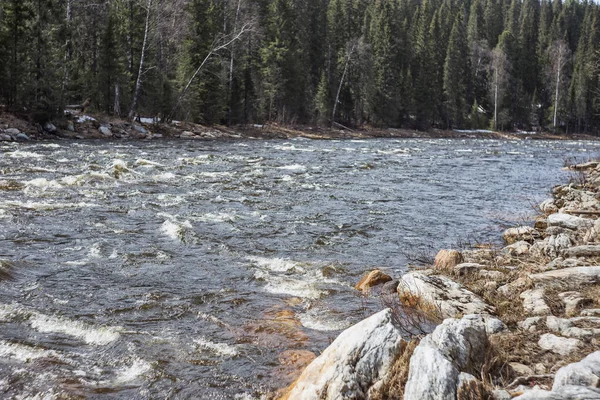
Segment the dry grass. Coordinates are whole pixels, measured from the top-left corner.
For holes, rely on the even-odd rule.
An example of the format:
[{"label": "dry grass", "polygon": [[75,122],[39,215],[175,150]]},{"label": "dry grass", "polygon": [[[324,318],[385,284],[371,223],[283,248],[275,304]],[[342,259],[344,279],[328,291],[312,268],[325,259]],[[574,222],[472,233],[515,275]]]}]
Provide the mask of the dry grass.
[{"label": "dry grass", "polygon": [[412,340],[408,342],[403,342],[402,346],[404,347],[394,362],[386,378],[381,386],[375,390],[370,399],[375,400],[402,399],[404,395],[404,389],[408,378],[410,359],[419,341],[415,340]]}]

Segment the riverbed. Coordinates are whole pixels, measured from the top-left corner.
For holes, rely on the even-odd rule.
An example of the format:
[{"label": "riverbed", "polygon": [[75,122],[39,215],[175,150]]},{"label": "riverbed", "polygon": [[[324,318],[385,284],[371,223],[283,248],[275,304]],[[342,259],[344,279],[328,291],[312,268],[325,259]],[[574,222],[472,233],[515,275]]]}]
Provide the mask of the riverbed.
[{"label": "riverbed", "polygon": [[285,357],[294,352],[320,352],[343,330],[382,306],[375,300],[365,301],[352,288],[366,270],[379,268],[395,277],[403,273],[410,262],[428,257],[434,249],[486,242],[498,243],[502,229],[526,222],[534,212],[532,205],[550,196],[547,189],[570,178],[561,168],[566,157],[582,161],[598,155],[600,142],[386,139],[346,141],[171,141],[137,142],[74,141],[0,144],[0,257],[7,279],[0,280],[0,398],[58,397],[251,399],[286,385],[293,377]]}]

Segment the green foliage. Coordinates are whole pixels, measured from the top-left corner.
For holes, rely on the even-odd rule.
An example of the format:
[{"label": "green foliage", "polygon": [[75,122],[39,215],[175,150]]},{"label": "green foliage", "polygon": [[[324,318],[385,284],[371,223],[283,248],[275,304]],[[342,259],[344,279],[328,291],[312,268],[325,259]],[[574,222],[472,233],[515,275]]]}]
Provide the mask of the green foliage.
[{"label": "green foliage", "polygon": [[[148,0],[1,0],[0,5],[0,102],[16,110],[26,109],[52,116],[68,103],[80,103],[90,96],[93,111],[113,113],[116,86],[120,88],[120,108],[126,111],[132,104],[143,49],[144,56],[138,109],[141,115],[165,115],[209,124],[269,122],[319,124],[341,123],[350,126],[369,125],[399,127],[481,128],[490,122],[503,129],[552,129],[555,107],[558,126],[565,131],[600,132],[600,5],[586,0],[319,0],[192,0],[152,1],[147,48],[143,48]],[[556,44],[566,43],[570,61],[557,67]],[[227,46],[214,50],[235,37],[243,25],[247,30]],[[502,54],[501,66],[493,56]]]}]

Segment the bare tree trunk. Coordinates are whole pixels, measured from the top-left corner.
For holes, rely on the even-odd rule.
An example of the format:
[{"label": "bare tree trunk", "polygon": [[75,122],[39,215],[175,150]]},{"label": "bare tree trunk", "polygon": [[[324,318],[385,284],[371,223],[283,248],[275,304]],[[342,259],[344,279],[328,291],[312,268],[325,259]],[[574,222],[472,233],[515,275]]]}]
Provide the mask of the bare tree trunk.
[{"label": "bare tree trunk", "polygon": [[152,0],[148,0],[147,9],[144,38],[142,48],[138,74],[136,82],[135,90],[133,98],[132,103],[128,116],[129,120],[134,117],[139,99],[142,82],[142,78],[145,59],[146,53],[149,30],[151,16]]},{"label": "bare tree trunk", "polygon": [[114,114],[116,117],[120,117],[120,87],[119,83],[115,83],[115,94],[113,110]]},{"label": "bare tree trunk", "polygon": [[561,59],[562,55],[560,53],[559,55],[559,59],[557,65],[557,69],[556,88],[555,97],[554,114],[553,121],[554,133],[556,133],[557,123],[558,99],[559,101],[559,85],[560,81],[561,65],[562,61]]},{"label": "bare tree trunk", "polygon": [[335,123],[335,117],[339,100],[339,99],[345,78],[352,55],[356,46],[356,43],[354,43],[346,59],[346,60],[343,73],[340,82],[336,96],[333,109],[332,116],[332,121],[331,119],[332,124]]},{"label": "bare tree trunk", "polygon": [[495,73],[495,80],[494,109],[494,130],[497,131],[498,123],[497,104],[498,106],[498,72],[496,68]]},{"label": "bare tree trunk", "polygon": [[[232,44],[231,49],[231,53],[229,69],[229,97],[228,118],[230,124],[231,122],[232,107],[233,89],[233,76],[234,70],[235,48]],[[233,32],[235,32],[237,28],[237,23],[239,15],[241,3],[241,0],[238,1],[233,27]]]},{"label": "bare tree trunk", "polygon": [[171,121],[176,111],[188,90],[191,85],[204,66],[213,55],[220,50],[226,48],[239,39],[249,28],[248,24],[245,24],[239,31],[235,33],[231,39],[224,43],[220,45],[214,44],[209,52],[204,59],[200,65],[195,71],[185,86],[180,93],[176,102],[168,118]]}]

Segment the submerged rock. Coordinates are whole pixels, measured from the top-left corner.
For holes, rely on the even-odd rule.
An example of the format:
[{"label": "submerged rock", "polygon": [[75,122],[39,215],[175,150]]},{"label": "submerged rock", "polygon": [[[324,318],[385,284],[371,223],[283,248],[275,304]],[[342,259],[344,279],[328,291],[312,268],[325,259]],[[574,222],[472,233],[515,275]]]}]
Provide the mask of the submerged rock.
[{"label": "submerged rock", "polygon": [[387,282],[392,281],[392,278],[388,275],[377,269],[372,271],[367,274],[356,284],[355,289],[364,292],[375,286],[383,284]]},{"label": "submerged rock", "polygon": [[341,333],[333,343],[318,357],[310,364],[282,398],[288,400],[304,399],[302,400],[337,399],[357,399],[366,398],[369,389],[379,381],[386,378],[395,359],[402,350],[403,340],[399,331],[392,322],[392,312],[389,308],[362,321]]},{"label": "submerged rock", "polygon": [[444,276],[429,276],[422,273],[413,271],[408,273],[403,276],[398,287],[398,291],[401,300],[405,303],[411,303],[413,299],[419,299],[423,303],[417,302],[415,303],[422,305],[428,304],[432,309],[431,311],[440,313],[442,318],[455,317],[459,315],[472,314],[492,314],[496,311],[482,299],[470,291],[460,284]]},{"label": "submerged rock", "polygon": [[468,315],[461,319],[447,319],[435,329],[433,333],[425,337],[415,349],[410,361],[409,374],[404,393],[404,399],[434,400],[439,399],[455,399],[458,391],[465,383],[464,371],[476,369],[482,362],[488,346],[488,342],[484,318],[477,315]]}]

